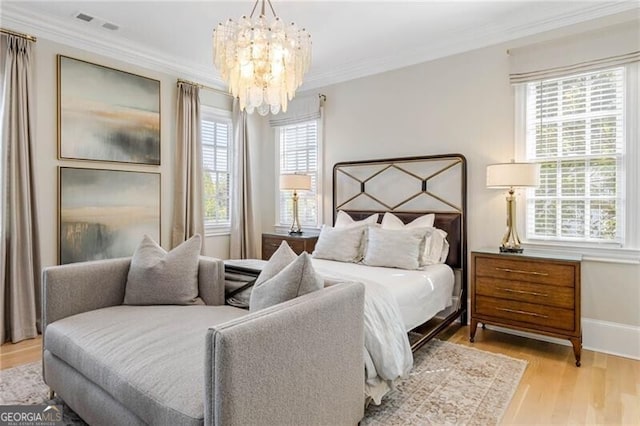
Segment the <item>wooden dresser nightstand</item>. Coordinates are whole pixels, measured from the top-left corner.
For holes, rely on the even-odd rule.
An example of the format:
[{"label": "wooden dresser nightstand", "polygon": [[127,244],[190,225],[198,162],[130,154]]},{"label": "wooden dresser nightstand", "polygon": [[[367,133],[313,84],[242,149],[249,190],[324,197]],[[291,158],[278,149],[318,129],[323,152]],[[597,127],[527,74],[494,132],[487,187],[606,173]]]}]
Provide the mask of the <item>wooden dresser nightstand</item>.
[{"label": "wooden dresser nightstand", "polygon": [[292,235],[285,233],[262,233],[262,260],[268,260],[280,245],[283,240],[288,242],[288,244],[296,254],[300,254],[305,251],[310,254],[313,252],[318,238],[318,234],[313,234],[307,233]]},{"label": "wooden dresser nightstand", "polygon": [[581,257],[573,255],[563,256],[540,251],[528,250],[521,254],[509,253],[500,253],[498,249],[484,249],[471,252],[471,304],[470,341],[473,343],[478,323],[489,324],[571,340],[577,366],[580,366],[582,342],[581,326],[580,285]]}]

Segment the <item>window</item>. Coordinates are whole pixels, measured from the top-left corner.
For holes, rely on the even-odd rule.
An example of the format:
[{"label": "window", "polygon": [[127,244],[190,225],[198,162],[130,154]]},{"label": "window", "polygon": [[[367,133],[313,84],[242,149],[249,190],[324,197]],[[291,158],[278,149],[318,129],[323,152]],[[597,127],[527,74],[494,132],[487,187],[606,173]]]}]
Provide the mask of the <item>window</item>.
[{"label": "window", "polygon": [[636,205],[637,194],[629,187],[634,179],[630,169],[639,166],[635,149],[630,146],[629,139],[636,133],[629,124],[630,112],[627,97],[629,67],[617,67],[608,69],[523,84],[519,96],[524,96],[524,149],[520,157],[527,161],[540,163],[540,187],[528,190],[526,205],[526,239],[532,242],[541,241],[605,247],[632,247],[637,244],[629,234],[630,206]]},{"label": "window", "polygon": [[[311,191],[299,191],[298,214],[301,227],[318,227],[320,222],[320,204],[319,199],[320,187],[319,163],[320,119],[283,126],[276,128],[276,138],[279,144],[279,157],[278,164],[279,174],[290,173],[303,173],[311,176]],[[293,223],[292,194],[290,190],[279,190],[278,195],[276,215],[277,219],[277,225],[289,227]]]},{"label": "window", "polygon": [[205,230],[207,234],[229,231],[231,222],[231,206],[230,202],[232,147],[232,121],[228,112],[203,107],[201,124],[203,159],[204,214]]}]

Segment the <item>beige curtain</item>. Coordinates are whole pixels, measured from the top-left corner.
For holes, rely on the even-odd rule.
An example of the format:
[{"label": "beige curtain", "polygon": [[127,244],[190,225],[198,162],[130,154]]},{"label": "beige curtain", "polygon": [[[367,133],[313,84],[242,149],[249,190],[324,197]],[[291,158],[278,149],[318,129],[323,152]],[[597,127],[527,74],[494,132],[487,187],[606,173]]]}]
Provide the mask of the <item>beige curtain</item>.
[{"label": "beige curtain", "polygon": [[252,162],[259,156],[256,150],[259,119],[255,118],[257,114],[250,116],[244,111],[240,110],[238,98],[234,99],[232,116],[234,133],[234,171],[232,197],[232,212],[230,246],[230,259],[260,258],[260,219],[257,196],[260,180],[257,164]]},{"label": "beige curtain", "polygon": [[1,150],[2,154],[0,165],[2,172],[1,187],[2,203],[0,261],[0,280],[2,300],[0,318],[2,322],[0,343],[10,340],[14,343],[37,335],[40,318],[40,261],[35,192],[33,137],[31,113],[33,109],[33,88],[31,78],[33,56],[32,51],[32,42],[22,38],[3,34],[0,38],[2,57],[0,66],[3,70],[3,89],[0,97],[2,116]]},{"label": "beige curtain", "polygon": [[172,233],[172,247],[176,246],[195,234],[204,235],[203,177],[202,160],[199,87],[194,85],[180,82],[178,86],[177,115],[176,163],[175,172],[175,191]]}]

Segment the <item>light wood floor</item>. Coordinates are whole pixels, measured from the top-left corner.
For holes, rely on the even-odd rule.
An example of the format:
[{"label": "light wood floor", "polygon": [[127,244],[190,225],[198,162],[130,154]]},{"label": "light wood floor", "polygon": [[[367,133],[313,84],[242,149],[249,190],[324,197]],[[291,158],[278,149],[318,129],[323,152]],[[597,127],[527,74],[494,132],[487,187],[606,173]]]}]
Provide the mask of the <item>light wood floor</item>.
[{"label": "light wood floor", "polygon": [[[474,344],[468,341],[468,327],[453,326],[441,334],[438,338],[455,343],[526,360],[528,366],[503,420],[503,424],[535,424],[539,425],[556,424],[640,425],[640,361],[584,350],[582,354],[582,367],[575,367],[572,348],[506,334],[495,331],[478,329]],[[7,344],[0,346],[0,369],[10,368],[22,364],[39,360],[41,355],[41,337],[13,345]]]}]

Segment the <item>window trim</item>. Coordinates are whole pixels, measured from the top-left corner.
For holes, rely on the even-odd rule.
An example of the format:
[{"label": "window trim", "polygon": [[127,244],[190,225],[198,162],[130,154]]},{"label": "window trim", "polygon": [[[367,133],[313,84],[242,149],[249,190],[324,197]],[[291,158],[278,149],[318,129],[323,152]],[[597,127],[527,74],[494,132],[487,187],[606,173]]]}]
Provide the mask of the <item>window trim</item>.
[{"label": "window trim", "polygon": [[[581,253],[584,260],[613,263],[640,264],[640,225],[638,216],[640,212],[640,196],[637,191],[640,186],[640,153],[638,127],[639,123],[640,103],[638,91],[640,87],[640,67],[637,62],[625,65],[626,78],[625,83],[624,135],[625,141],[624,161],[625,185],[623,202],[625,206],[624,234],[625,240],[623,245],[616,243],[586,243],[563,241],[555,241],[533,240],[522,238],[522,244],[525,248],[540,249],[562,252]],[[516,161],[526,161],[526,82],[514,85],[515,92],[514,125],[515,155]],[[526,191],[520,191],[517,206],[517,220],[526,230],[526,208],[527,202]]]},{"label": "window trim", "polygon": [[[324,183],[323,179],[324,163],[323,137],[324,129],[324,108],[320,107],[320,118],[317,119],[317,127],[318,133],[317,138],[318,142],[317,147],[317,156],[318,160],[317,169],[317,192],[316,192],[318,216],[316,225],[312,226],[306,225],[302,226],[302,231],[317,232],[322,228],[324,214],[323,203],[324,199],[323,192]],[[280,174],[280,129],[286,126],[276,126],[273,133],[275,141],[275,157],[274,161],[275,165],[275,204],[275,218],[274,229],[278,232],[288,232],[290,228],[290,224],[286,225],[279,222],[280,210],[280,190],[277,185]],[[300,124],[313,120],[308,120],[297,124]]]},{"label": "window trim", "polygon": [[[233,178],[235,173],[233,172],[235,148],[233,138],[234,131],[233,126],[232,112],[227,110],[206,105],[201,105],[201,121],[208,117],[212,117],[215,119],[228,120],[230,126],[228,150],[229,172],[229,224],[215,224],[207,224],[205,219],[204,229],[205,237],[224,236],[231,234],[232,220],[232,202],[234,186]],[[203,175],[206,173],[203,160]],[[203,197],[204,195],[204,187],[203,189]]]}]

